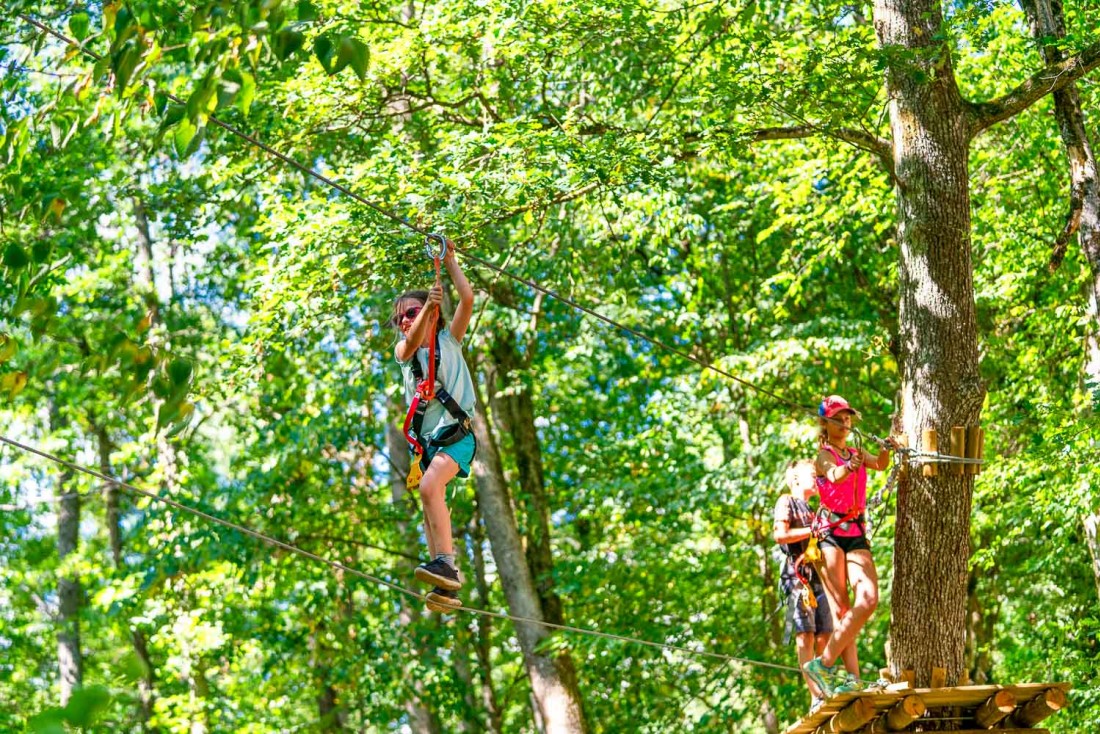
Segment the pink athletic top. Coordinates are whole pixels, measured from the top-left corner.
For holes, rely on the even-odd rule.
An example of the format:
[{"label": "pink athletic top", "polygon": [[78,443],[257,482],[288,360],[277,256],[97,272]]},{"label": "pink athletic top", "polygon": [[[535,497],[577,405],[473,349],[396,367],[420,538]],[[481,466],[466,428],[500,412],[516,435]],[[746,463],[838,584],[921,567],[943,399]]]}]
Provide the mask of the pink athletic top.
[{"label": "pink athletic top", "polygon": [[[866,506],[867,467],[862,464],[856,472],[848,475],[843,481],[836,483],[825,477],[817,477],[820,496],[823,505],[833,512],[843,515],[856,507],[862,513]],[[835,535],[841,537],[857,537],[863,534],[860,524],[852,521],[846,531],[839,526],[830,531]],[[842,465],[844,460],[833,446],[827,444],[823,447],[830,452],[838,465]]]}]

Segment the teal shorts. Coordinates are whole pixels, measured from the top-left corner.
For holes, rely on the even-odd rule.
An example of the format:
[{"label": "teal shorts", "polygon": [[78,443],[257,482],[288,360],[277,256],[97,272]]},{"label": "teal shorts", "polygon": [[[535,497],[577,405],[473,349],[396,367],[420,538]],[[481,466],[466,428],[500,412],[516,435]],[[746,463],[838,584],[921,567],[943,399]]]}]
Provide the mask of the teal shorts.
[{"label": "teal shorts", "polygon": [[466,479],[470,473],[471,463],[476,453],[476,442],[472,432],[451,445],[439,447],[429,443],[426,454],[421,461],[421,468],[425,471],[437,453],[443,453],[452,458],[459,467],[458,476]]}]

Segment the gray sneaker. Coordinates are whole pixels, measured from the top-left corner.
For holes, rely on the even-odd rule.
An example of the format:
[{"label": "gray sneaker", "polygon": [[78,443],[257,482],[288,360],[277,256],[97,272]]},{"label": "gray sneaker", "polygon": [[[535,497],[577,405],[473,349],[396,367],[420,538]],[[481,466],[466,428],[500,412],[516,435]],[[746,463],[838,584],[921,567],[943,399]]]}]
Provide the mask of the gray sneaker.
[{"label": "gray sneaker", "polygon": [[832,666],[825,666],[819,657],[815,657],[804,665],[803,669],[806,675],[819,689],[822,693],[825,699],[831,698],[836,692],[833,682],[836,676],[837,663]]}]

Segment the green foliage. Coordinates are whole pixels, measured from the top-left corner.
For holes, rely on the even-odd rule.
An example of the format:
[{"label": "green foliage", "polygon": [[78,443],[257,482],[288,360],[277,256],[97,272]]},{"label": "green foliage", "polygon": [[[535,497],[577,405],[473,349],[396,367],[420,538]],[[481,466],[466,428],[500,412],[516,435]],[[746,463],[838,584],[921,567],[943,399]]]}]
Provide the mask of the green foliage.
[{"label": "green foliage", "polygon": [[[894,184],[875,158],[839,134],[851,128],[886,138],[881,52],[864,9],[838,3],[461,2],[431,5],[233,0],[18,6],[105,56],[99,64],[6,16],[0,124],[0,411],[6,431],[96,467],[103,434],[109,474],[406,586],[419,513],[393,500],[385,430],[403,416],[387,318],[394,295],[435,277],[418,236],[219,129],[220,118],[408,221],[450,234],[462,248],[795,403],[779,402],[463,260],[480,296],[466,346],[512,487],[520,533],[531,538],[534,500],[518,489],[522,468],[500,397],[528,390],[540,446],[554,559],[552,582],[570,624],[793,666],[794,650],[781,644],[769,525],[786,461],[814,453],[812,408],[824,393],[841,392],[863,409],[866,430],[886,434],[899,378]],[[154,674],[148,726],[170,732],[201,718],[209,731],[310,730],[322,717],[317,700],[329,688],[349,730],[386,731],[405,725],[410,701],[424,701],[444,731],[484,725],[488,713],[461,694],[493,682],[504,731],[534,731],[524,667],[511,624],[462,615],[449,622],[418,616],[395,594],[124,491],[118,508],[121,560],[114,562],[107,495],[97,482],[6,449],[0,464],[0,512],[0,698],[26,704],[0,713],[0,729],[133,731],[144,717],[141,686]],[[1065,164],[1046,101],[978,139],[971,150],[974,274],[982,336],[987,466],[976,483],[972,585],[990,623],[975,642],[994,681],[1065,680],[1075,685],[1073,706],[1050,721],[1056,733],[1098,727],[1096,591],[1081,518],[1095,509],[1099,431],[1081,345],[1095,326],[1082,297],[1090,269],[1078,251],[1049,273],[1049,245],[1064,216]],[[786,722],[805,710],[806,692],[797,676],[559,633],[544,645],[572,656],[593,731],[762,731],[764,704]],[[1013,3],[952,3],[947,31],[961,87],[971,100],[992,99],[1038,68],[1037,54]],[[82,580],[85,687],[59,710],[52,605],[59,574]],[[868,679],[882,663],[888,630],[893,518],[874,537],[884,602],[859,644]],[[454,486],[451,508],[471,581],[474,550],[488,552],[472,482]],[[81,548],[61,565],[55,547],[53,494],[83,493]],[[1095,41],[1096,9],[1069,2],[1067,53]],[[490,557],[484,600],[464,589],[466,604],[504,610],[507,603]],[[819,135],[756,142],[755,130],[799,126]],[[1087,114],[1095,113],[1096,86],[1080,85]],[[146,642],[152,669],[134,651],[135,634]]]}]

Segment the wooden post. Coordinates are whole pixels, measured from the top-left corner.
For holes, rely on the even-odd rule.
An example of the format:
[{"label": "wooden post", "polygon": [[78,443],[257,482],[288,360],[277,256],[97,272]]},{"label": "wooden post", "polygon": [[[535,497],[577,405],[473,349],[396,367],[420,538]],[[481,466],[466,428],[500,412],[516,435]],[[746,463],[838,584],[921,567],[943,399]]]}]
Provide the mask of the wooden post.
[{"label": "wooden post", "polygon": [[[902,479],[908,476],[909,468],[910,467],[909,462],[901,453],[894,460],[902,462],[899,475]],[[896,444],[902,448],[909,448],[909,439],[907,434],[903,433],[894,437]]]},{"label": "wooden post", "polygon": [[968,669],[963,669],[959,677],[957,685],[960,686],[969,686],[971,683],[971,681]]},{"label": "wooden post", "polygon": [[[926,429],[923,431],[922,446],[922,451],[927,452],[934,453],[938,452],[938,441],[937,434],[935,429]],[[937,476],[938,472],[938,466],[936,462],[924,458],[922,468],[922,475],[928,477]]]},{"label": "wooden post", "polygon": [[[965,458],[966,454],[966,429],[960,426],[956,426],[951,428],[950,445],[950,454],[955,457]],[[952,475],[962,475],[964,472],[964,464],[961,462],[952,462],[948,468],[948,473]]]},{"label": "wooden post", "polygon": [[[978,435],[978,446],[977,459],[984,459],[984,429],[980,428],[977,429]],[[979,474],[982,470],[982,464],[975,464],[975,472]]]},{"label": "wooden post", "polygon": [[[966,428],[966,438],[965,457],[972,459],[980,459],[980,448],[982,436],[982,428],[975,426]],[[979,464],[965,464],[966,474],[973,475],[977,474],[979,469]]]},{"label": "wooden post", "polygon": [[919,695],[910,695],[902,699],[891,708],[883,718],[888,726],[887,731],[899,731],[904,729],[921,717],[926,712],[926,704]]},{"label": "wooden post", "polygon": [[933,667],[932,669],[929,688],[943,688],[946,684],[946,669],[941,667]]},{"label": "wooden post", "polygon": [[908,684],[910,688],[915,688],[915,672],[911,669],[907,669],[902,671],[901,680],[903,680]]},{"label": "wooden post", "polygon": [[990,729],[1015,710],[1016,698],[1010,690],[1001,690],[987,699],[977,710],[975,714],[977,725],[984,729]]},{"label": "wooden post", "polygon": [[1050,688],[1018,709],[1009,721],[1009,727],[1029,728],[1062,708],[1066,705],[1066,695],[1060,688]]},{"label": "wooden post", "polygon": [[876,716],[877,710],[870,697],[860,697],[853,701],[841,711],[833,716],[823,728],[830,734],[839,734],[858,731]]}]

